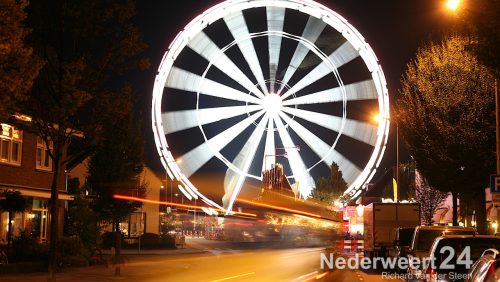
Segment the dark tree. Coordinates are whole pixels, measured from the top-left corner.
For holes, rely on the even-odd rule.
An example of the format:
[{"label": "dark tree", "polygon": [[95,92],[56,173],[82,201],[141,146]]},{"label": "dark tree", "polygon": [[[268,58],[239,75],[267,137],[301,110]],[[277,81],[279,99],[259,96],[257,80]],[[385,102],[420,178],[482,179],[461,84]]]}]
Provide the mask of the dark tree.
[{"label": "dark tree", "polygon": [[[410,153],[415,159],[417,168],[425,177],[431,186],[443,192],[452,192],[455,200],[460,193],[461,203],[476,199],[485,199],[484,191],[494,163],[495,134],[494,101],[492,85],[492,75],[466,47],[468,40],[457,37],[451,37],[438,44],[432,43],[428,46],[420,49],[415,60],[410,63],[402,80],[402,87],[399,94],[396,115],[403,138]],[[478,217],[478,227],[480,231],[485,230],[485,208],[484,201],[476,201],[476,213]],[[454,200],[454,223],[457,224],[456,202]]]},{"label": "dark tree", "polygon": [[332,163],[330,170],[330,175],[327,177],[320,177],[316,182],[316,188],[312,192],[311,197],[319,201],[332,205],[335,200],[341,198],[344,192],[347,188],[347,183],[343,178],[342,173],[336,163]]},{"label": "dark tree", "polygon": [[24,40],[27,34],[31,31],[23,25],[26,18],[25,9],[29,2],[25,0],[20,1],[14,0],[0,0],[0,94],[0,119],[6,119],[10,115],[18,112],[17,101],[27,99],[26,93],[31,89],[34,80],[37,76],[42,64],[41,59],[34,54],[32,49],[25,45]]},{"label": "dark tree", "polygon": [[118,199],[112,197],[116,194],[139,197],[144,197],[146,192],[146,185],[140,177],[143,167],[143,144],[138,120],[134,116],[132,112],[132,105],[130,97],[122,97],[129,102],[123,104],[122,110],[127,113],[124,117],[117,120],[108,120],[105,125],[103,132],[103,138],[96,151],[91,158],[88,169],[89,175],[88,182],[95,197],[93,204],[93,209],[99,214],[99,219],[112,224],[116,235],[115,246],[116,253],[115,257],[116,267],[115,274],[120,276],[120,268],[121,232],[119,228],[119,223],[127,219],[131,213],[141,207],[142,203],[135,201],[130,201]]},{"label": "dark tree", "polygon": [[[49,202],[50,218],[56,219],[59,210],[58,189],[65,166],[70,159],[65,153],[72,137],[78,134],[88,146],[84,146],[85,150],[99,141],[98,137],[102,129],[101,121],[108,116],[120,117],[121,113],[120,105],[113,104],[114,97],[132,92],[130,87],[126,86],[124,75],[130,70],[147,66],[147,62],[139,59],[138,55],[145,47],[140,34],[132,21],[135,11],[135,3],[131,0],[107,1],[92,0],[82,1],[55,0],[57,1],[33,1],[28,8],[28,22],[33,31],[28,38],[35,51],[46,63],[40,72],[27,101],[23,105],[23,112],[33,118],[32,124],[44,141],[47,147],[52,147],[49,154],[53,162],[53,179],[51,185],[51,198]],[[50,220],[50,234],[49,281],[55,281],[56,259],[56,246],[58,239],[58,220]]]},{"label": "dark tree", "polygon": [[498,16],[500,13],[500,2],[495,0],[476,0],[472,1],[467,1],[467,5],[463,5],[463,8],[459,14],[461,18],[466,26],[465,28],[460,28],[460,30],[465,32],[467,36],[471,36],[470,48],[478,55],[478,59],[484,64],[488,66],[496,72],[497,79],[499,78],[500,72],[500,17]]},{"label": "dark tree", "polygon": [[8,211],[8,234],[7,232],[8,247],[10,248],[12,240],[12,221],[15,213],[20,212],[24,212],[27,207],[27,200],[23,197],[19,191],[5,190],[0,197],[0,210]]},{"label": "dark tree", "polygon": [[415,196],[416,201],[420,204],[421,210],[421,217],[427,225],[432,225],[434,215],[442,205],[444,201],[447,197],[448,193],[442,192],[430,186],[427,180],[419,174],[416,174],[417,180],[416,178]]},{"label": "dark tree", "polygon": [[68,204],[68,211],[66,215],[65,226],[65,231],[66,235],[79,237],[84,245],[89,251],[93,252],[97,242],[98,232],[99,232],[97,215],[96,214],[91,207],[89,198],[85,195],[84,191],[80,185],[78,178],[71,178],[68,182],[68,192],[74,196],[74,200]]}]

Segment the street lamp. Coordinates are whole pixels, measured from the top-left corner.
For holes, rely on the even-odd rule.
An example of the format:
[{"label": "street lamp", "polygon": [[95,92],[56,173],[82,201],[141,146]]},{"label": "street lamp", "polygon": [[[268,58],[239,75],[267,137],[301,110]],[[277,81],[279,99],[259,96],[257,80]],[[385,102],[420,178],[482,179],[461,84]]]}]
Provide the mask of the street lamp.
[{"label": "street lamp", "polygon": [[[166,163],[166,167],[165,190],[165,198],[167,202],[171,202],[173,201],[173,187],[174,177],[170,170],[169,169],[168,164],[171,163],[180,163],[181,161],[174,160],[170,160],[165,162]],[[168,199],[168,178],[172,179],[171,180],[170,185],[170,201]],[[171,205],[167,206],[171,209]],[[164,186],[160,187],[163,188],[163,187]]]},{"label": "street lamp", "polygon": [[[399,166],[400,162],[399,145],[399,124],[397,120],[395,120],[396,128],[396,172],[395,170],[396,176],[395,174],[396,180],[396,191],[395,199],[396,203],[399,202],[400,187],[399,176]],[[376,123],[380,123],[384,120],[389,120],[389,117],[386,117],[380,114],[374,114],[373,119]]]},{"label": "street lamp", "polygon": [[448,9],[454,12],[459,8],[460,4],[461,1],[459,0],[448,0],[446,3],[446,5],[447,9]]}]

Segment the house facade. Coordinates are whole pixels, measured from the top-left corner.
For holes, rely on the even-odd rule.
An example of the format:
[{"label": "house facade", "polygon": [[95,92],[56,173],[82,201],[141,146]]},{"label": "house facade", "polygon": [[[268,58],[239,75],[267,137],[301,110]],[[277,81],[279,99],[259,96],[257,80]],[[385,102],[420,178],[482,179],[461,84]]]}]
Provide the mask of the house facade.
[{"label": "house facade", "polygon": [[[27,210],[23,213],[16,213],[12,223],[12,231],[13,237],[17,236],[24,231],[39,239],[42,242],[49,239],[50,214],[48,208],[48,202],[51,192],[51,184],[53,176],[53,164],[43,140],[34,133],[28,130],[23,130],[13,125],[5,123],[0,123],[0,192],[7,190],[12,190],[19,191],[28,201],[28,205]],[[59,180],[59,199],[64,201],[59,201],[60,208],[58,217],[60,229],[60,236],[63,232],[64,212],[65,201],[73,199],[66,191],[66,175],[62,174]],[[8,229],[8,213],[5,211],[0,211],[0,242],[6,240]]]},{"label": "house facade", "polygon": [[[140,181],[146,185],[146,190],[145,201],[141,208],[132,213],[126,220],[120,223],[120,229],[126,238],[138,238],[141,234],[148,233],[160,234],[160,215],[162,214],[159,203],[161,192],[166,193],[163,188],[165,180],[161,178],[158,174],[145,165],[139,177]],[[70,169],[67,173],[69,178],[78,178],[80,185],[86,184],[88,173],[87,168],[89,160],[88,158]],[[112,231],[112,225],[104,225],[104,231]]]}]

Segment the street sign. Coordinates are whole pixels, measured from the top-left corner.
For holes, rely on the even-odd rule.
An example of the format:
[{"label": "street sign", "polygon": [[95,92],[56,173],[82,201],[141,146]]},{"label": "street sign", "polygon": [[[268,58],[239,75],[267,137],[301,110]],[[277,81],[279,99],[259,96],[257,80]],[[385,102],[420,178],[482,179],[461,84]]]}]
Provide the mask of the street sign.
[{"label": "street sign", "polygon": [[500,193],[500,175],[490,175],[490,191],[492,194],[496,193]]}]

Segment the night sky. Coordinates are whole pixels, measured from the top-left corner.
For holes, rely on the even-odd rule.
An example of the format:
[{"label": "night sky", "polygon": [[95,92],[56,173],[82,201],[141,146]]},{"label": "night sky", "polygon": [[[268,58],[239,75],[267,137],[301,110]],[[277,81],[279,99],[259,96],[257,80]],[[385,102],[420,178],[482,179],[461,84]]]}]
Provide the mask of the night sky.
[{"label": "night sky", "polygon": [[[433,38],[438,38],[453,22],[454,18],[443,9],[444,0],[362,0],[326,1],[317,1],[325,5],[345,18],[362,34],[377,56],[384,72],[388,85],[389,94],[392,102],[398,91],[400,79],[405,70],[406,64],[414,57],[418,47]],[[158,171],[162,171],[152,136],[150,117],[151,96],[155,75],[161,59],[168,46],[179,31],[197,15],[220,1],[182,0],[184,1],[138,1],[136,21],[145,41],[149,46],[145,54],[151,61],[151,69],[133,76],[138,94],[138,100],[144,119],[143,131],[145,135],[147,164]],[[395,134],[392,126],[388,145],[381,168],[389,168],[395,164]],[[402,160],[408,157],[403,151]]]}]

